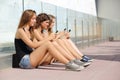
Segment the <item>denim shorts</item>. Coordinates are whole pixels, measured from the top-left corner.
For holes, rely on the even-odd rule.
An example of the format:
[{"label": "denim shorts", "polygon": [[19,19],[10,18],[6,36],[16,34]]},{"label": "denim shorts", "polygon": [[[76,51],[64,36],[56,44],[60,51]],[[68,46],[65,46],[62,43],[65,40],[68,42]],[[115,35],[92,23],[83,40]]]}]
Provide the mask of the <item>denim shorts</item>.
[{"label": "denim shorts", "polygon": [[25,55],[25,57],[24,55],[19,64],[19,66],[22,68],[29,69],[33,67],[31,66],[30,61],[30,56],[29,55]]}]

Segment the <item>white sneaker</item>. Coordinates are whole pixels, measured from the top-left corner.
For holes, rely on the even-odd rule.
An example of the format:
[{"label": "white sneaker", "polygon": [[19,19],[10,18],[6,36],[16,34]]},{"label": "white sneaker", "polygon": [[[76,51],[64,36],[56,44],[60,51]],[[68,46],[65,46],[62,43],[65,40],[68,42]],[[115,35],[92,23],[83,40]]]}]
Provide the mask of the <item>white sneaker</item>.
[{"label": "white sneaker", "polygon": [[80,66],[76,64],[72,61],[71,61],[64,66],[66,66],[66,70],[79,71],[80,71],[85,68],[82,66]]}]

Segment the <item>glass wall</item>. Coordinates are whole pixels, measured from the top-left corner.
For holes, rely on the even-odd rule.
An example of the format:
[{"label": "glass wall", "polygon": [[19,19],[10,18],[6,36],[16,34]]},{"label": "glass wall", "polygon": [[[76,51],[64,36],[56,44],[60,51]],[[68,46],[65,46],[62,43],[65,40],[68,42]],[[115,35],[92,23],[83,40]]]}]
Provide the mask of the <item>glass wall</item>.
[{"label": "glass wall", "polygon": [[72,40],[75,42],[76,40],[76,32],[75,34],[76,28],[76,18],[75,20],[76,16],[75,11],[71,10],[68,10],[67,14],[68,20],[67,24],[68,22],[68,29],[71,29],[71,34],[70,32],[71,36],[70,34]]},{"label": "glass wall", "polygon": [[[45,13],[53,15],[57,18],[56,13],[56,7],[57,6],[46,3],[42,3],[42,7],[41,5],[42,9],[42,12]],[[54,25],[53,31],[55,32],[57,27],[56,26],[57,23],[55,21],[55,27]]]},{"label": "glass wall", "polygon": [[9,0],[4,0],[2,1],[0,0],[1,3],[0,8],[0,15],[1,13],[0,18],[0,43],[4,43],[13,42],[14,40],[14,35],[17,28],[20,17],[23,10],[22,9],[23,5],[22,7],[22,0],[17,1],[19,0],[11,0],[13,1]]},{"label": "glass wall", "polygon": [[62,31],[66,28],[67,30],[67,10],[66,9],[61,7],[57,7],[56,12],[56,14],[57,18],[56,16],[57,22],[56,20],[57,24],[56,26],[58,27],[56,28],[58,31]]},{"label": "glass wall", "polygon": [[76,41],[81,41],[82,39],[82,27],[83,15],[82,13],[76,12]]},{"label": "glass wall", "polygon": [[40,0],[33,0],[35,1],[29,0],[24,0],[23,4],[23,8],[24,10],[28,9],[32,9],[36,11],[37,14],[42,12],[42,4]]},{"label": "glass wall", "polygon": [[71,39],[78,45],[80,45],[80,47],[84,47],[93,45],[98,43],[99,42],[108,41],[110,37],[114,37],[114,39],[120,40],[120,31],[119,33],[120,28],[120,24],[112,21],[110,20],[99,18],[98,17],[86,14],[76,11],[66,8],[61,7],[46,3],[42,2],[39,0],[32,1],[30,0],[10,0],[5,0],[0,2],[2,2],[2,4],[0,6],[1,7],[0,10],[1,13],[0,18],[0,43],[13,43],[14,39],[14,35],[18,25],[20,17],[23,11],[23,10],[30,9],[34,9],[37,13],[38,14],[42,12],[45,13],[54,15],[56,18],[56,24],[54,28],[54,33],[56,30],[63,31],[65,27],[67,30],[71,29],[70,36],[71,34]]}]

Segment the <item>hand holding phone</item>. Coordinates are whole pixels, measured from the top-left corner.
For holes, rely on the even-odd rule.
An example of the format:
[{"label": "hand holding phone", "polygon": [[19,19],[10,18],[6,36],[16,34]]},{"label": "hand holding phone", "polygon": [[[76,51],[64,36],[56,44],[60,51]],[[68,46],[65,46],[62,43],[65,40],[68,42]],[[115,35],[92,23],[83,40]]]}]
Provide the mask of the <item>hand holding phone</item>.
[{"label": "hand holding phone", "polygon": [[66,28],[64,28],[64,31],[66,31]]},{"label": "hand holding phone", "polygon": [[57,29],[55,33],[58,33],[58,31]]},{"label": "hand holding phone", "polygon": [[71,29],[69,29],[68,32],[71,32]]}]

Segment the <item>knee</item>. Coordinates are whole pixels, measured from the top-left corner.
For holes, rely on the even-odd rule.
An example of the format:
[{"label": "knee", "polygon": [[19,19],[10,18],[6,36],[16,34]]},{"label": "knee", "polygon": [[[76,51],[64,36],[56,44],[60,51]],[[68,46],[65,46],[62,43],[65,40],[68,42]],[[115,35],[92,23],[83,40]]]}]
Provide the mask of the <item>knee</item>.
[{"label": "knee", "polygon": [[48,41],[46,41],[44,45],[48,46],[52,46],[52,42]]}]

